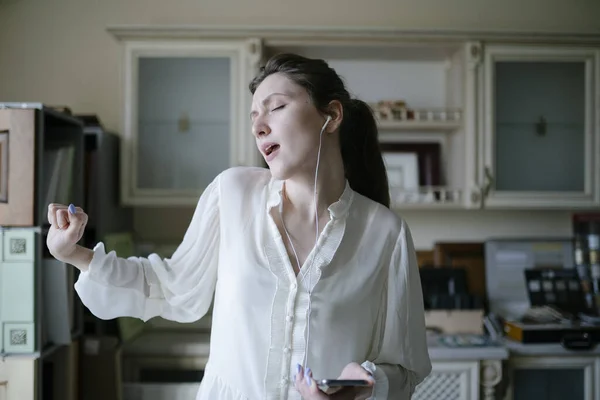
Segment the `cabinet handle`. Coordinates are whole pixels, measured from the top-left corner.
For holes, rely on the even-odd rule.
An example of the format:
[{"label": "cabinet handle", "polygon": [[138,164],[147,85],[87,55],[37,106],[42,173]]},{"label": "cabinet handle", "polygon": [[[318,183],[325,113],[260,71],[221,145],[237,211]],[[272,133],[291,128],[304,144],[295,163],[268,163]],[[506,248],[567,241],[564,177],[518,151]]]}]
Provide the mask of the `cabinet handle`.
[{"label": "cabinet handle", "polygon": [[539,120],[538,121],[535,125],[536,134],[539,136],[543,136],[546,135],[547,131],[547,122],[544,116],[540,116]]},{"label": "cabinet handle", "polygon": [[484,208],[486,198],[488,197],[490,191],[494,181],[494,179],[489,166],[484,167],[484,182],[481,188],[481,197],[480,208]]},{"label": "cabinet handle", "polygon": [[483,188],[483,193],[486,198],[488,196],[491,189],[491,187],[494,181],[494,179],[489,166],[486,166],[484,169],[485,182]]},{"label": "cabinet handle", "polygon": [[8,190],[9,170],[8,166],[9,148],[9,130],[1,130],[0,133],[0,202],[4,203],[8,203]]},{"label": "cabinet handle", "polygon": [[[481,201],[481,190],[479,191],[473,191],[471,194],[471,201],[472,203],[476,203]],[[480,206],[481,208],[481,203]]]}]

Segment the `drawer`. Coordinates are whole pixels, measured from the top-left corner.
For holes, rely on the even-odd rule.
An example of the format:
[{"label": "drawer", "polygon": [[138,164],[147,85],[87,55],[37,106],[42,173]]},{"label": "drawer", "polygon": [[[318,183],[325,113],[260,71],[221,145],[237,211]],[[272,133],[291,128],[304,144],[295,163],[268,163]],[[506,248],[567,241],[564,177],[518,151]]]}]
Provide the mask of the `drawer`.
[{"label": "drawer", "polygon": [[35,260],[36,239],[36,232],[32,229],[7,229],[2,231],[2,261],[7,262],[21,261],[32,262]]},{"label": "drawer", "polygon": [[37,389],[39,379],[38,372],[39,359],[35,356],[25,356],[11,357],[9,356],[0,358],[0,400],[34,400],[40,398]]},{"label": "drawer", "polygon": [[31,323],[4,323],[3,330],[3,352],[8,353],[30,353],[35,351],[35,324]]},{"label": "drawer", "polygon": [[34,213],[35,195],[34,191],[35,179],[35,143],[36,125],[35,110],[1,109],[0,114],[0,226],[34,226]]},{"label": "drawer", "polygon": [[123,400],[161,400],[184,399],[192,399],[196,398],[200,385],[199,383],[156,383],[123,383]]},{"label": "drawer", "polygon": [[5,322],[34,322],[35,298],[34,262],[17,262],[0,264],[0,321]]}]

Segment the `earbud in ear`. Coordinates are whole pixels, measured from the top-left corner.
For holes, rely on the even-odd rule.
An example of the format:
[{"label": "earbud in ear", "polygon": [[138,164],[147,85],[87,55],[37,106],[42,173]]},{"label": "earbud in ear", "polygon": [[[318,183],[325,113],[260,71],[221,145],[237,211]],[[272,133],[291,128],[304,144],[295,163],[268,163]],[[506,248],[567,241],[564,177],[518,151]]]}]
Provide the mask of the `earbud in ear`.
[{"label": "earbud in ear", "polygon": [[322,131],[324,131],[325,128],[330,121],[331,121],[332,117],[329,115],[327,115],[327,118],[321,130]]}]

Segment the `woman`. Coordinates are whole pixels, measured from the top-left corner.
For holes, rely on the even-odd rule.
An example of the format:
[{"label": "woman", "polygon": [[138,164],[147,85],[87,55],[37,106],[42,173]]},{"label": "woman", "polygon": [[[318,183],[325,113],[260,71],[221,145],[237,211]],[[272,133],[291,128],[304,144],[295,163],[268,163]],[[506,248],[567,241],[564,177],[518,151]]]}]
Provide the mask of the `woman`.
[{"label": "woman", "polygon": [[[120,258],[113,252],[106,254],[102,242],[92,250],[77,246],[88,218],[81,208],[49,205],[50,228],[47,244],[53,256],[82,270],[75,287],[84,304],[100,319],[131,316],[146,320],[156,316],[182,322],[193,322],[204,316],[214,298],[210,355],[197,399],[245,400],[250,399],[408,399],[431,369],[426,343],[421,285],[412,240],[406,223],[389,209],[389,193],[385,169],[378,145],[376,124],[370,109],[363,101],[351,99],[341,79],[323,60],[313,60],[294,55],[275,55],[250,84],[253,100],[250,116],[256,143],[270,168],[236,167],[220,173],[202,194],[184,239],[171,258],[163,259],[154,253],[147,258]],[[367,379],[369,386],[343,389],[330,396],[318,389],[314,379]]]}]

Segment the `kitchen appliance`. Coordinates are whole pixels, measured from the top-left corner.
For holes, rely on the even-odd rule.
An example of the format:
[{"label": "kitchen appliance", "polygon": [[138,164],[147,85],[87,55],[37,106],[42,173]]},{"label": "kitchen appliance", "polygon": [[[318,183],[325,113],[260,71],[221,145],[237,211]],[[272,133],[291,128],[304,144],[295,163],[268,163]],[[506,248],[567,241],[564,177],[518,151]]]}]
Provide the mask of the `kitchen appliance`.
[{"label": "kitchen appliance", "polygon": [[546,269],[573,269],[573,242],[571,237],[563,238],[534,238],[512,239],[493,239],[485,242],[485,252],[486,286],[488,298],[489,310],[506,320],[517,320],[524,315],[530,307],[528,292],[525,275],[525,270]]}]

